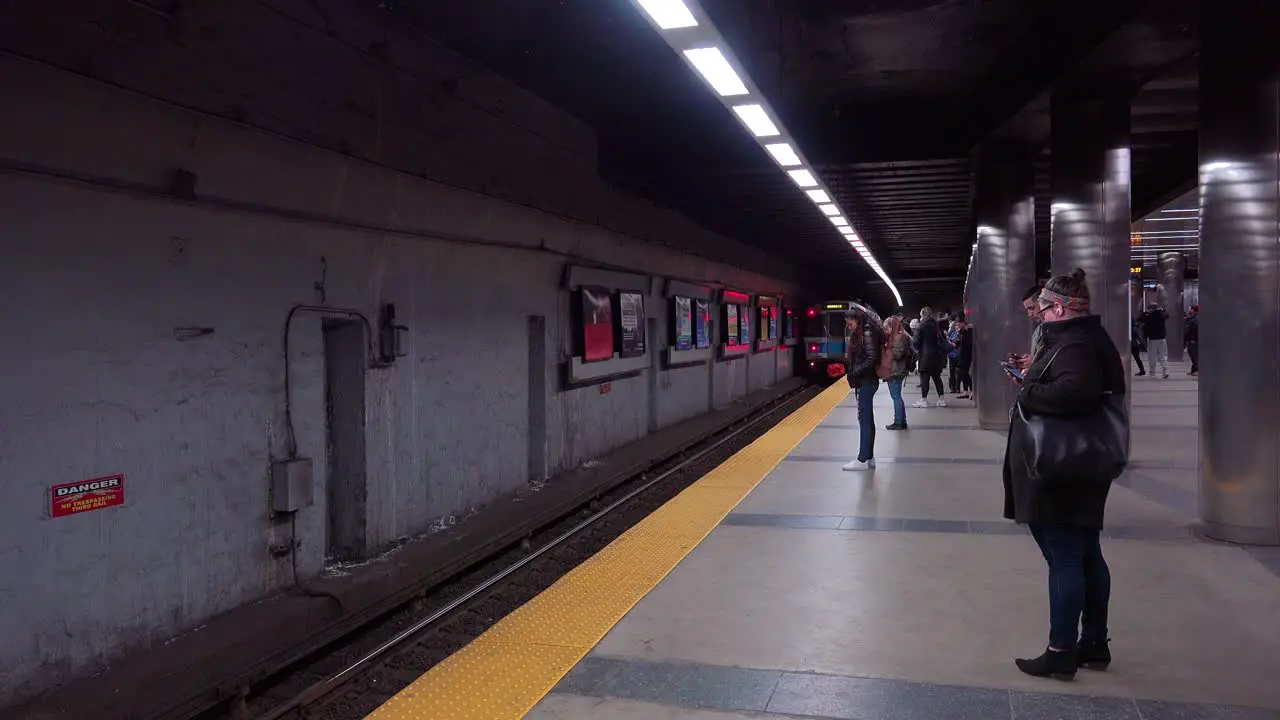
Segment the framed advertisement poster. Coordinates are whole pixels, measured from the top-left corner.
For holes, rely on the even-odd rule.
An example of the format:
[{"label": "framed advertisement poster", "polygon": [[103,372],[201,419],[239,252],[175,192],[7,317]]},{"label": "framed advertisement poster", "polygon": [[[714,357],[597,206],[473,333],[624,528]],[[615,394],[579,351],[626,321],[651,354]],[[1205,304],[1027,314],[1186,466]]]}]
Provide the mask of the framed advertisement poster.
[{"label": "framed advertisement poster", "polygon": [[619,293],[620,324],[621,330],[621,357],[627,358],[640,356],[646,352],[645,337],[646,320],[643,294],[623,291]]},{"label": "framed advertisement poster", "polygon": [[710,328],[710,303],[706,300],[696,300],[694,304],[695,315],[694,319],[695,325],[695,344],[697,349],[705,349],[711,347]]},{"label": "framed advertisement poster", "polygon": [[581,289],[583,360],[589,362],[612,359],[614,347],[613,326],[612,296],[609,290],[599,287],[585,287]]},{"label": "framed advertisement poster", "polygon": [[780,308],[776,307],[769,308],[769,329],[767,339],[778,340],[779,320],[778,316]]},{"label": "framed advertisement poster", "polygon": [[739,342],[740,325],[739,308],[737,305],[730,304],[725,306],[726,314],[726,328],[727,344],[736,346]]},{"label": "framed advertisement poster", "polygon": [[680,350],[687,350],[692,349],[694,340],[694,324],[692,309],[693,301],[689,298],[676,296],[674,300],[674,307],[675,349]]},{"label": "framed advertisement poster", "polygon": [[751,315],[748,307],[744,306],[740,310],[740,323],[739,344],[744,345],[750,345],[752,341],[752,330]]}]

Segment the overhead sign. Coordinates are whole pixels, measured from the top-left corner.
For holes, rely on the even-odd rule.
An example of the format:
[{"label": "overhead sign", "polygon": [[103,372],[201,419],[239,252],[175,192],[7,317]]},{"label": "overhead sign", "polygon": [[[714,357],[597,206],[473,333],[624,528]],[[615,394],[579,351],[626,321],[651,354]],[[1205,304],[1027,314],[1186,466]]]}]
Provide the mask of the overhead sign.
[{"label": "overhead sign", "polygon": [[51,517],[57,518],[124,504],[124,474],[118,474],[84,481],[55,485],[50,489]]}]

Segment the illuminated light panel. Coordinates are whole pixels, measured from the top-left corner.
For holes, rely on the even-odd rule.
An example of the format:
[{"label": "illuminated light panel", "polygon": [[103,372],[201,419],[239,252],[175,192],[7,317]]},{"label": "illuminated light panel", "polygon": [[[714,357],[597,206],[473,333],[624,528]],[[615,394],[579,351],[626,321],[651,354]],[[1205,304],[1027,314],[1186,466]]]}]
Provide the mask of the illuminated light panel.
[{"label": "illuminated light panel", "polygon": [[778,128],[768,116],[763,107],[757,104],[750,104],[732,107],[739,118],[756,137],[773,137],[781,134]]},{"label": "illuminated light panel", "polygon": [[658,27],[664,30],[693,27],[698,25],[697,21],[689,9],[682,0],[636,0],[641,7]]},{"label": "illuminated light panel", "polygon": [[799,187],[803,188],[813,187],[818,185],[817,181],[809,170],[805,169],[791,170],[787,173]]},{"label": "illuminated light panel", "polygon": [[765,149],[770,153],[778,164],[784,167],[792,167],[799,166],[803,164],[799,157],[790,144],[786,143],[773,143],[765,145]]},{"label": "illuminated light panel", "polygon": [[684,55],[712,88],[721,96],[736,96],[750,94],[742,80],[719,49],[715,47],[693,48],[684,51]]},{"label": "illuminated light panel", "polygon": [[[813,203],[839,209],[811,169],[804,166],[802,149],[789,142],[781,142],[787,133],[773,117],[768,105],[748,77],[739,73],[730,60],[731,52],[716,29],[699,9],[696,0],[636,0],[637,6],[659,30],[674,29],[680,27],[698,27],[693,33],[660,33],[676,53],[682,55],[747,129],[774,158]],[[862,258],[888,287],[901,308],[903,298],[897,288],[853,229],[850,222],[841,215],[832,215],[829,209],[821,208],[823,213],[858,250]],[[778,138],[776,142],[766,143],[764,138]],[[733,100],[733,98],[749,95],[749,99]]]},{"label": "illuminated light panel", "polygon": [[839,208],[832,204],[827,204],[823,205],[818,205],[819,209],[827,216],[835,216],[840,214]]}]

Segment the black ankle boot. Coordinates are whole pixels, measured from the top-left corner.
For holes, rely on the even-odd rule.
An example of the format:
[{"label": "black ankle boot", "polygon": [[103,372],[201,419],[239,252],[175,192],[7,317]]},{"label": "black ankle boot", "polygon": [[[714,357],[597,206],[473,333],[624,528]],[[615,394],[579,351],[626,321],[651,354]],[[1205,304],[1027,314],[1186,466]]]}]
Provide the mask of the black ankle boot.
[{"label": "black ankle boot", "polygon": [[1047,649],[1041,656],[1033,659],[1018,659],[1014,662],[1022,672],[1035,677],[1051,677],[1058,680],[1070,680],[1074,678],[1077,668],[1077,664],[1074,651],[1056,651]]},{"label": "black ankle boot", "polygon": [[1108,667],[1112,659],[1108,644],[1109,640],[1094,641],[1083,638],[1077,649],[1077,665],[1091,670],[1105,671]]}]

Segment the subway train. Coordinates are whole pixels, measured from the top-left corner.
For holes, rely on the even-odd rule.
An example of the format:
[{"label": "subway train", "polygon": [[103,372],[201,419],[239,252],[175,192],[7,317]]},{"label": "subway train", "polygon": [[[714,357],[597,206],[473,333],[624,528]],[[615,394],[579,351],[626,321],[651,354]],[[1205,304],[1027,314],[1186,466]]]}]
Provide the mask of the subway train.
[{"label": "subway train", "polygon": [[855,309],[860,309],[876,321],[880,322],[878,315],[865,304],[851,300],[832,300],[815,304],[806,310],[803,323],[804,373],[809,380],[819,383],[829,383],[843,376],[846,371],[846,356],[848,336],[847,319]]}]

